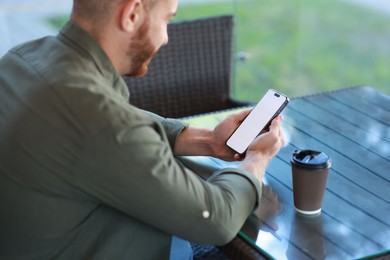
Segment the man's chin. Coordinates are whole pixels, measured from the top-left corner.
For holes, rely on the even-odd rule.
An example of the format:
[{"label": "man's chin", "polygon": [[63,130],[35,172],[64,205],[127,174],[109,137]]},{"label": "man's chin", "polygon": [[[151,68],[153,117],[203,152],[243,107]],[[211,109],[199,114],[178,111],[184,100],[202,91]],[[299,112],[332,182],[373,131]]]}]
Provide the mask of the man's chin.
[{"label": "man's chin", "polygon": [[147,65],[143,65],[145,66],[141,66],[143,67],[139,69],[136,74],[135,77],[142,77],[146,75],[148,71],[148,67]]},{"label": "man's chin", "polygon": [[136,71],[129,72],[129,73],[125,75],[127,76],[132,77],[142,77],[146,75],[148,71],[148,66],[144,64],[145,65],[143,65]]}]

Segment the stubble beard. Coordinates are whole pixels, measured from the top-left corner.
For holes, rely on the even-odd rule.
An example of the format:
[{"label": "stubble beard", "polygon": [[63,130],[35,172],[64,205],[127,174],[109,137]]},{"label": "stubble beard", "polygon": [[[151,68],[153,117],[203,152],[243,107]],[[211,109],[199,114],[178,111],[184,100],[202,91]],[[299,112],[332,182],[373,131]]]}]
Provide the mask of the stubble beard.
[{"label": "stubble beard", "polygon": [[128,49],[127,56],[130,60],[131,65],[127,76],[140,77],[145,75],[148,71],[148,66],[150,62],[155,55],[157,51],[153,45],[151,40],[148,36],[148,32],[150,23],[149,19],[147,19],[140,28],[137,32],[133,40]]}]

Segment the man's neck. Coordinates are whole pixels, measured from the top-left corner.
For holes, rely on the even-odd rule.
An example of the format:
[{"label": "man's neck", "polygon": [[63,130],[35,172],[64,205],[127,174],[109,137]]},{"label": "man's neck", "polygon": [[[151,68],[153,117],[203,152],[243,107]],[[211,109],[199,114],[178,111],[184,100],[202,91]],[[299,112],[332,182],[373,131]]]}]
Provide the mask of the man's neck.
[{"label": "man's neck", "polygon": [[123,75],[124,73],[121,65],[123,58],[123,39],[120,39],[120,32],[116,31],[115,27],[110,27],[109,23],[105,27],[98,28],[90,23],[72,16],[72,20],[81,28],[91,35],[103,50],[113,65],[118,74]]}]

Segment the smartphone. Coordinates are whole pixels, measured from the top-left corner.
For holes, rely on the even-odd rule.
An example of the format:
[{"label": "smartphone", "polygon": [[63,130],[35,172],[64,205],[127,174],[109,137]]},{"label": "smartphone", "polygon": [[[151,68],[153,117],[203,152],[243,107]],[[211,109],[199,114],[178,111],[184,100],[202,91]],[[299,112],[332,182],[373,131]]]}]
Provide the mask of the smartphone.
[{"label": "smartphone", "polygon": [[226,145],[240,154],[244,154],[252,141],[261,133],[268,130],[272,120],[279,114],[280,114],[289,102],[289,98],[285,95],[270,88],[263,97],[227,140]]}]

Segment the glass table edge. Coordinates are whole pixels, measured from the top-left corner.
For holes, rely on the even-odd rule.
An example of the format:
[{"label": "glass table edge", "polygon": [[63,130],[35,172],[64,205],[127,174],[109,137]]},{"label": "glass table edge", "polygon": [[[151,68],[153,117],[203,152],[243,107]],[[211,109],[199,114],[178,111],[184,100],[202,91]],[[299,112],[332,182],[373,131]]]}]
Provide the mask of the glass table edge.
[{"label": "glass table edge", "polygon": [[[263,255],[268,259],[276,260],[276,258],[275,258],[263,249],[258,246],[254,241],[247,236],[244,232],[240,231],[238,234],[238,236],[245,240],[246,242],[256,250]],[[385,249],[380,251],[374,252],[365,256],[354,258],[356,260],[363,260],[374,259],[378,258],[378,259],[383,256],[390,255],[390,249]]]}]

